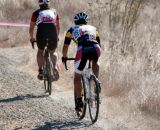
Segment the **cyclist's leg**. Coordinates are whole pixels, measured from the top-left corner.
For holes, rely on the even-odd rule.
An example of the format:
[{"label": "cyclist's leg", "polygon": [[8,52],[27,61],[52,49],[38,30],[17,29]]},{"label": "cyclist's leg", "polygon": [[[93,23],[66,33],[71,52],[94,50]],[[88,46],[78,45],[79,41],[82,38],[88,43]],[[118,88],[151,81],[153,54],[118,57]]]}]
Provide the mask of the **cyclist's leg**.
[{"label": "cyclist's leg", "polygon": [[43,62],[43,50],[39,49],[38,50],[37,55],[37,59],[38,69],[39,67],[38,72],[38,77],[37,75],[38,79],[42,80],[43,78],[43,68],[42,70]]},{"label": "cyclist's leg", "polygon": [[94,45],[95,49],[95,50],[91,56],[93,57],[92,68],[94,74],[98,79],[99,75],[99,71],[100,67],[99,68],[98,60],[100,56],[101,53],[100,46],[97,44]]},{"label": "cyclist's leg", "polygon": [[48,34],[48,40],[49,48],[51,56],[52,61],[54,66],[56,65],[57,59],[57,55],[55,51],[57,48],[58,36],[56,27],[53,23],[53,25],[50,26],[52,27],[49,27],[50,32]]},{"label": "cyclist's leg", "polygon": [[81,74],[79,74],[75,72],[74,75],[74,84],[75,98],[76,98],[75,101],[76,99],[75,110],[77,111],[81,111],[82,106],[83,108],[82,95],[82,87],[81,78]]},{"label": "cyclist's leg", "polygon": [[43,50],[42,50],[38,48],[37,57],[37,62],[39,69],[42,69],[43,63]]},{"label": "cyclist's leg", "polygon": [[92,64],[92,69],[94,74],[98,79],[99,75],[99,67],[100,69],[98,62],[93,61]]},{"label": "cyclist's leg", "polygon": [[75,72],[74,75],[74,86],[76,97],[77,98],[81,98],[82,85],[81,80],[81,74]]},{"label": "cyclist's leg", "polygon": [[84,68],[87,60],[85,59],[83,54],[82,53],[82,47],[79,47],[77,52],[74,65],[75,65],[75,70],[74,79],[74,83],[75,95],[77,100],[76,109],[77,110],[81,109],[83,107],[82,96],[82,88],[81,75],[82,71]]},{"label": "cyclist's leg", "polygon": [[43,56],[43,52],[45,44],[45,42],[43,38],[44,37],[42,37],[39,35],[37,35],[37,47],[38,45],[37,57],[38,71],[39,72],[38,75],[38,79],[42,80],[43,78],[43,72],[42,68],[44,61]]},{"label": "cyclist's leg", "polygon": [[82,87],[81,78],[81,74],[83,69],[80,69],[80,68],[82,61],[82,47],[80,47],[82,46],[78,47],[77,52],[75,59],[74,66],[75,70],[74,77],[74,86],[76,98],[80,98],[81,96]]},{"label": "cyclist's leg", "polygon": [[[92,63],[92,69],[94,74],[97,78],[98,80],[99,75],[99,71],[100,67],[98,63],[98,62],[101,52],[100,48],[98,44],[96,44],[95,47],[95,51],[92,55],[93,58],[94,56]],[[101,89],[100,82],[101,81],[97,80],[99,84],[99,92],[101,92]]]},{"label": "cyclist's leg", "polygon": [[56,54],[55,50],[51,50],[53,51],[50,51],[50,54],[53,65],[53,70],[54,74],[53,81],[57,81],[59,78],[59,73],[56,66],[57,60],[57,52]]},{"label": "cyclist's leg", "polygon": [[53,70],[54,74],[53,81],[57,81],[59,78],[59,73],[56,67],[56,65],[58,57],[57,58],[57,53],[55,52],[57,47],[57,40],[49,39],[49,51],[53,65]]},{"label": "cyclist's leg", "polygon": [[[98,80],[99,74],[99,67],[100,69],[99,65],[97,60],[97,62],[93,61],[92,64],[92,69],[94,74],[97,78]],[[101,89],[100,82],[101,81],[97,80],[99,84],[99,92],[101,92]]]},{"label": "cyclist's leg", "polygon": [[54,69],[53,73],[54,71],[54,77],[56,77],[52,80],[57,81],[59,78],[59,74],[57,68],[56,70],[57,57],[57,53],[55,52],[57,48],[58,37],[56,27],[54,24],[50,26],[49,29],[50,30],[48,34],[47,32],[48,38],[48,42],[49,46],[47,47],[49,47],[51,59],[53,64]]},{"label": "cyclist's leg", "polygon": [[56,66],[57,60],[57,52],[56,54],[55,50],[56,49],[50,51],[50,53],[51,58],[54,68]]}]

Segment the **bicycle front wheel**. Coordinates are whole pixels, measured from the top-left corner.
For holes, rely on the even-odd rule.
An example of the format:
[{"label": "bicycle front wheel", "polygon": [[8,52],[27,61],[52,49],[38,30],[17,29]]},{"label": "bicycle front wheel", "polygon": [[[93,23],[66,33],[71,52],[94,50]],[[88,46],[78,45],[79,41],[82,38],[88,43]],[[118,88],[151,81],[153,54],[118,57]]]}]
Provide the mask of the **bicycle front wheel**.
[{"label": "bicycle front wheel", "polygon": [[93,75],[90,76],[92,77],[88,80],[89,82],[90,96],[90,97],[88,101],[89,112],[92,123],[95,123],[97,121],[99,112],[99,103],[100,105],[99,100],[99,85],[95,76]]}]

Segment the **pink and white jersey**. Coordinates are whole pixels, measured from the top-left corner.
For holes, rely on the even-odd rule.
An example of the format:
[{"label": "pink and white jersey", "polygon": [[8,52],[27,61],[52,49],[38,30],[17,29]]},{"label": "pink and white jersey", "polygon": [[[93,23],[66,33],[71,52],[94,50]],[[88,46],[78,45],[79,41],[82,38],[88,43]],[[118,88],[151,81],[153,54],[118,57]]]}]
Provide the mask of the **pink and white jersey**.
[{"label": "pink and white jersey", "polygon": [[57,14],[58,15],[55,9],[40,10],[40,9],[36,11],[35,11],[32,16],[31,21],[35,22],[37,26],[38,25],[41,23],[56,23],[57,21],[56,22],[57,18]]},{"label": "pink and white jersey", "polygon": [[39,14],[39,15],[36,22],[37,25],[41,23],[56,23],[56,19],[57,15],[55,11],[51,10],[42,10],[44,11],[40,11]]},{"label": "pink and white jersey", "polygon": [[83,25],[81,26],[73,26],[72,29],[72,37],[76,42],[80,37],[84,36],[88,36],[87,39],[90,40],[96,40],[96,32],[97,32],[96,28],[90,25]]}]

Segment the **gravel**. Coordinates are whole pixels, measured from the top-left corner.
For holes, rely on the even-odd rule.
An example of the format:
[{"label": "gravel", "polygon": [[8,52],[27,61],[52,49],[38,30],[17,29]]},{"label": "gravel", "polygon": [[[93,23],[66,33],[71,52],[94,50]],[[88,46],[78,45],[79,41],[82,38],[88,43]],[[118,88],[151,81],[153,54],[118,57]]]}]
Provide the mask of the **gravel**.
[{"label": "gravel", "polygon": [[25,70],[19,68],[19,66],[25,66],[24,68],[33,61],[33,57],[35,50],[32,54],[32,50],[28,47],[19,47],[17,48],[0,49],[0,130],[47,130],[60,129],[64,130],[68,129],[97,130],[102,130],[107,128],[107,130],[122,130],[118,128],[122,128],[124,130],[124,128],[120,127],[113,123],[108,121],[108,119],[103,119],[101,114],[99,122],[92,125],[90,119],[86,118],[81,121],[78,120],[75,113],[73,104],[73,100],[72,93],[69,93],[69,97],[67,92],[60,92],[56,91],[50,96],[44,93],[43,83],[39,81],[32,75]]},{"label": "gravel", "polygon": [[63,129],[100,129],[95,125],[90,126],[90,121],[77,121],[73,108],[67,107],[67,105],[63,105],[63,101],[53,100],[51,97],[44,93],[43,84],[37,80],[31,75],[17,68],[17,67],[25,62],[29,62],[29,57],[26,57],[27,51],[28,53],[29,48],[25,47],[24,48],[6,49],[1,49],[0,52],[0,88],[1,92],[0,97],[0,130],[40,130]]}]

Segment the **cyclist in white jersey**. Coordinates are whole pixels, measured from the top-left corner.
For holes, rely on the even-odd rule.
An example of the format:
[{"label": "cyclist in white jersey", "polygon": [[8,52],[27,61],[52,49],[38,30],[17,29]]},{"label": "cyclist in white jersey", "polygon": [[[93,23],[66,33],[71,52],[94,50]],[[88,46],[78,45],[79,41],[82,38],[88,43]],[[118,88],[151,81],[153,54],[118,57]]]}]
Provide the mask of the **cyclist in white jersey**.
[{"label": "cyclist in white jersey", "polygon": [[[43,79],[43,72],[42,68],[43,64],[43,51],[46,44],[46,42],[48,42],[48,46],[50,51],[52,61],[54,66],[56,65],[57,57],[55,51],[57,47],[58,37],[60,28],[59,21],[59,16],[56,10],[51,8],[50,7],[50,0],[38,0],[40,8],[33,12],[31,19],[29,31],[30,37],[30,42],[33,43],[31,42],[37,41],[38,50],[37,55],[37,61],[39,69],[38,70],[39,72],[37,77],[41,80]],[[36,39],[35,41],[34,35],[34,29],[36,25],[37,27]],[[53,80],[58,80],[59,76],[60,75],[56,75],[57,78]],[[58,74],[58,72],[55,68],[56,73]]]},{"label": "cyclist in white jersey", "polygon": [[67,32],[65,38],[62,53],[63,54],[62,58],[62,62],[65,63],[67,58],[67,56],[68,48],[72,39],[77,45],[77,53],[76,53],[74,65],[75,65],[74,82],[74,87],[76,95],[77,101],[75,108],[77,111],[83,107],[82,97],[81,96],[82,88],[81,77],[81,73],[85,66],[87,61],[87,59],[92,59],[92,66],[93,72],[96,76],[98,78],[99,73],[99,69],[98,60],[101,53],[100,44],[100,39],[99,34],[97,30],[94,26],[90,25],[87,24],[88,16],[85,12],[78,12],[74,17],[74,19],[75,25],[71,26]]}]

